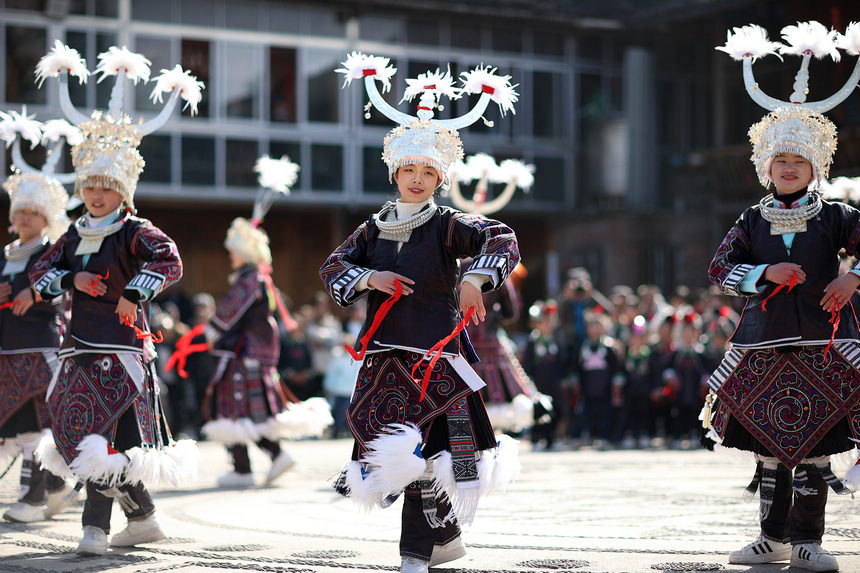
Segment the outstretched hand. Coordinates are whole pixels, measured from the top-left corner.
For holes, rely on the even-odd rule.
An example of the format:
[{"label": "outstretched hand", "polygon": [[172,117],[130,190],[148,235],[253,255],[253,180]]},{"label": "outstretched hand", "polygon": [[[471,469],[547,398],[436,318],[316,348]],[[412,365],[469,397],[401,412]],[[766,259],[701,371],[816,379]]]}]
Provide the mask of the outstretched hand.
[{"label": "outstretched hand", "polygon": [[485,319],[486,313],[481,292],[478,288],[468,281],[463,281],[460,294],[460,311],[465,314],[469,308],[474,308],[475,312],[472,316],[472,322],[476,325]]},{"label": "outstretched hand", "polygon": [[793,275],[797,275],[796,284],[802,284],[806,279],[806,275],[801,266],[794,263],[784,262],[767,266],[764,275],[765,279],[776,284],[783,284],[789,281]]}]

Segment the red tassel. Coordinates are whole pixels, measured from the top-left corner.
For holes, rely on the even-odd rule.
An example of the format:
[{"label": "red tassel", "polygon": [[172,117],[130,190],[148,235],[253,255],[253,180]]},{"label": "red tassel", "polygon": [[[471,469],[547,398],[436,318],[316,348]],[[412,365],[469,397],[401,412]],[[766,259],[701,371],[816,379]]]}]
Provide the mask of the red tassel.
[{"label": "red tassel", "polygon": [[474,313],[474,307],[470,307],[463,318],[449,335],[435,344],[413,367],[411,374],[415,380],[416,371],[424,360],[429,360],[429,364],[425,370],[422,382],[419,402],[424,400],[429,384],[430,376],[436,363],[441,357],[445,346],[461,332],[471,318]]},{"label": "red tassel", "polygon": [[284,302],[276,288],[274,286],[271,276],[272,268],[268,265],[261,265],[260,269],[264,279],[267,289],[275,300],[278,310],[285,325],[289,332],[293,330],[299,325],[291,316],[286,307]]},{"label": "red tassel", "polygon": [[830,321],[833,325],[832,333],[829,341],[827,345],[824,350],[824,355],[826,356],[833,343],[836,333],[840,323],[840,309],[836,307],[831,309],[831,316]]},{"label": "red tassel", "polygon": [[402,295],[403,289],[402,285],[399,280],[394,280],[395,292],[381,304],[375,315],[370,327],[365,334],[360,340],[362,347],[361,351],[356,351],[351,347],[345,344],[345,348],[355,361],[363,361],[367,349],[368,343],[391,308],[399,299]]},{"label": "red tassel", "polygon": [[191,354],[208,350],[208,344],[203,343],[191,344],[191,340],[197,336],[203,334],[205,328],[205,324],[201,324],[195,326],[188,332],[178,339],[175,346],[175,350],[169,358],[165,368],[169,372],[176,366],[178,375],[182,378],[187,378],[188,374],[185,368],[187,357]]},{"label": "red tassel", "polygon": [[786,292],[789,292],[793,289],[797,282],[798,277],[797,273],[793,273],[789,280],[785,283],[778,285],[762,302],[762,311],[765,312],[766,310],[766,305],[767,301],[779,292],[783,288],[787,286],[788,288]]},{"label": "red tassel", "polygon": [[14,300],[12,301],[0,304],[0,309],[4,309],[11,308],[17,305],[19,303],[18,302]]},{"label": "red tassel", "polygon": [[119,453],[112,445],[108,443],[107,446],[107,451],[109,455],[117,454]]},{"label": "red tassel", "polygon": [[98,293],[94,290],[100,280],[106,280],[109,276],[109,270],[108,268],[104,276],[100,275],[96,275],[96,277],[90,281],[89,287],[89,294],[94,297],[98,296]]},{"label": "red tassel", "polygon": [[159,331],[155,334],[143,330],[138,327],[127,317],[123,316],[122,319],[123,324],[130,327],[134,330],[136,335],[138,339],[143,339],[150,338],[155,343],[159,343],[163,342],[163,337],[161,331]]}]

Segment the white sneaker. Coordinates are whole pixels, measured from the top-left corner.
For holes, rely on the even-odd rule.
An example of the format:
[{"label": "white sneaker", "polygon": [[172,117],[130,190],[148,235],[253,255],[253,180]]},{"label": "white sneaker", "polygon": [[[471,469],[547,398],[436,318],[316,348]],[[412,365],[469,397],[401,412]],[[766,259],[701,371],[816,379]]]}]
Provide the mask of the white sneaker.
[{"label": "white sneaker", "polygon": [[63,487],[62,489],[47,494],[47,503],[44,511],[44,515],[46,519],[58,513],[59,513],[75,501],[79,492],[75,492],[71,499],[66,500],[66,496],[72,491],[69,487]]},{"label": "white sneaker", "polygon": [[402,556],[401,573],[428,573],[429,563],[420,559],[408,556]]},{"label": "white sneaker", "polygon": [[289,453],[284,450],[282,450],[280,454],[273,460],[272,465],[265,478],[265,485],[269,485],[280,476],[295,466],[296,462],[294,458]]},{"label": "white sneaker", "polygon": [[793,546],[790,563],[791,567],[796,567],[817,572],[834,571],[838,571],[839,567],[836,558],[826,550],[816,543],[805,543]]},{"label": "white sneaker", "polygon": [[3,516],[4,519],[11,522],[26,523],[36,522],[45,519],[44,510],[45,506],[37,506],[24,502],[17,502],[6,511]]},{"label": "white sneaker", "polygon": [[755,564],[768,563],[787,560],[792,556],[792,548],[790,544],[776,541],[767,538],[762,534],[758,539],[752,542],[740,550],[734,551],[729,554],[729,563],[736,564]]},{"label": "white sneaker", "polygon": [[249,473],[245,474],[240,474],[234,471],[222,475],[217,478],[217,486],[225,488],[240,488],[251,487],[255,485],[253,474]]},{"label": "white sneaker", "polygon": [[430,567],[458,559],[466,555],[466,550],[461,537],[458,536],[447,544],[443,545],[434,545],[429,564]]},{"label": "white sneaker", "polygon": [[107,551],[107,534],[101,528],[93,526],[83,526],[83,537],[78,546],[76,552],[78,555],[89,556],[95,556],[104,555]]},{"label": "white sneaker", "polygon": [[159,525],[154,514],[142,520],[134,520],[128,521],[127,527],[122,531],[113,536],[110,542],[111,546],[125,547],[162,540],[166,537]]}]

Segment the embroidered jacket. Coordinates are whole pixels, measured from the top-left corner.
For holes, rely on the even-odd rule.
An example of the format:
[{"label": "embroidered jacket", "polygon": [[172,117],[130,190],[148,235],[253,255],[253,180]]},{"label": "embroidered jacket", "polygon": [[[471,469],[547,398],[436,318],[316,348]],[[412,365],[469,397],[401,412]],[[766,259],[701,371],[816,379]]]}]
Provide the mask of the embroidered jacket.
[{"label": "embroidered jacket", "polygon": [[[74,255],[81,238],[74,225],[40,258],[29,273],[30,281],[43,298],[52,298],[67,290],[72,292],[72,315],[68,335],[64,340],[61,355],[76,352],[111,352],[122,351],[142,353],[143,341],[138,339],[133,329],[120,323],[115,312],[120,295],[134,302],[143,302],[144,311],[148,311],[148,302],[162,290],[178,281],[182,275],[182,263],[176,246],[171,239],[149,221],[126,214],[119,230],[105,237],[97,253],[89,255]],[[82,271],[95,273],[107,278],[102,281],[107,285],[106,295],[94,297],[73,287],[74,274]],[[139,307],[134,325],[147,331],[143,313]]]},{"label": "embroidered jacket", "polygon": [[[730,341],[734,346],[748,347],[817,343],[827,344],[834,330],[830,314],[822,309],[820,303],[826,286],[838,276],[840,262],[839,253],[842,248],[852,257],[860,251],[860,211],[844,204],[824,201],[821,212],[807,222],[807,231],[794,234],[789,250],[781,235],[772,235],[769,222],[763,218],[758,205],[746,209],[726,236],[708,268],[710,280],[727,294],[748,297],[738,326]],[[799,264],[806,274],[806,282],[795,286],[790,292],[785,287],[766,302],[766,311],[762,311],[762,302],[779,286],[764,280],[761,265],[777,264],[782,261]],[[858,324],[852,305],[846,304],[840,311],[838,328],[833,338],[837,340],[858,340]],[[759,278],[756,284],[758,292],[749,292],[740,285],[758,270]]]},{"label": "embroidered jacket", "polygon": [[[56,309],[52,304],[43,301],[34,303],[23,316],[15,316],[10,308],[0,309],[0,353],[19,352],[29,350],[57,349],[60,344],[61,323]],[[47,237],[42,247],[31,255],[22,271],[9,274],[4,273],[0,280],[8,281],[13,286],[8,300],[12,301],[21,291],[31,288],[28,273],[40,256],[48,250]],[[0,249],[0,271],[4,270],[7,263],[4,253]]]},{"label": "embroidered jacket", "polygon": [[262,273],[253,265],[246,265],[236,271],[235,280],[226,297],[218,302],[215,313],[205,329],[207,339],[215,341],[215,350],[237,352],[243,356],[256,359],[267,365],[277,365],[280,352],[278,327],[274,318],[274,305],[270,300]]},{"label": "embroidered jacket", "polygon": [[[502,223],[476,215],[465,214],[449,207],[440,206],[428,222],[412,230],[410,238],[398,252],[398,242],[379,238],[379,230],[373,217],[364,223],[339,247],[331,254],[320,269],[320,275],[327,291],[340,306],[347,306],[364,296],[368,296],[367,318],[359,336],[359,340],[368,329],[377,310],[390,295],[373,289],[358,291],[353,288],[361,278],[374,271],[391,271],[415,280],[412,294],[403,296],[390,310],[368,345],[368,352],[396,347],[426,350],[451,333],[460,319],[457,285],[460,275],[458,259],[472,257],[476,260],[468,270],[486,273],[489,279],[483,286],[484,293],[501,287],[519,261],[518,245],[514,232]],[[460,339],[454,338],[443,351],[455,355],[460,353]],[[394,204],[389,202],[381,213],[382,217],[394,208]]]}]

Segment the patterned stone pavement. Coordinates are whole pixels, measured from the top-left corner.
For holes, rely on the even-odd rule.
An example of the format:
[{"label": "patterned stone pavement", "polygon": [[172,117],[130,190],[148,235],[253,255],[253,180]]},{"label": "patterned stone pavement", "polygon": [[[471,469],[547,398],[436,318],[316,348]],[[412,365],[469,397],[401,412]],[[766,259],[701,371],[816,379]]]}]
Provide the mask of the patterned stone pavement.
[{"label": "patterned stone pavement", "polygon": [[[469,555],[432,571],[468,571],[612,573],[698,571],[730,571],[750,573],[801,573],[785,564],[754,566],[728,565],[727,553],[756,537],[756,504],[741,501],[741,491],[752,475],[752,467],[701,451],[617,451],[533,452],[522,446],[524,469],[520,481],[506,494],[487,498],[479,509],[475,524],[464,531]],[[111,550],[103,557],[77,557],[74,551],[80,536],[80,503],[48,521],[29,525],[0,523],[0,571],[34,572],[286,571],[325,572],[345,571],[398,571],[399,507],[363,514],[331,491],[328,482],[349,454],[352,445],[346,440],[301,442],[288,445],[299,464],[273,486],[231,491],[214,488],[215,476],[227,470],[227,454],[214,444],[201,443],[201,478],[192,487],[159,489],[155,494],[159,516],[169,539],[133,549]],[[830,496],[825,544],[839,559],[843,572],[860,573],[860,512],[850,496]],[[16,499],[17,466],[0,483],[0,512]],[[260,479],[269,462],[256,450],[251,457]],[[123,515],[115,503],[112,527],[115,532],[124,528]]]}]

